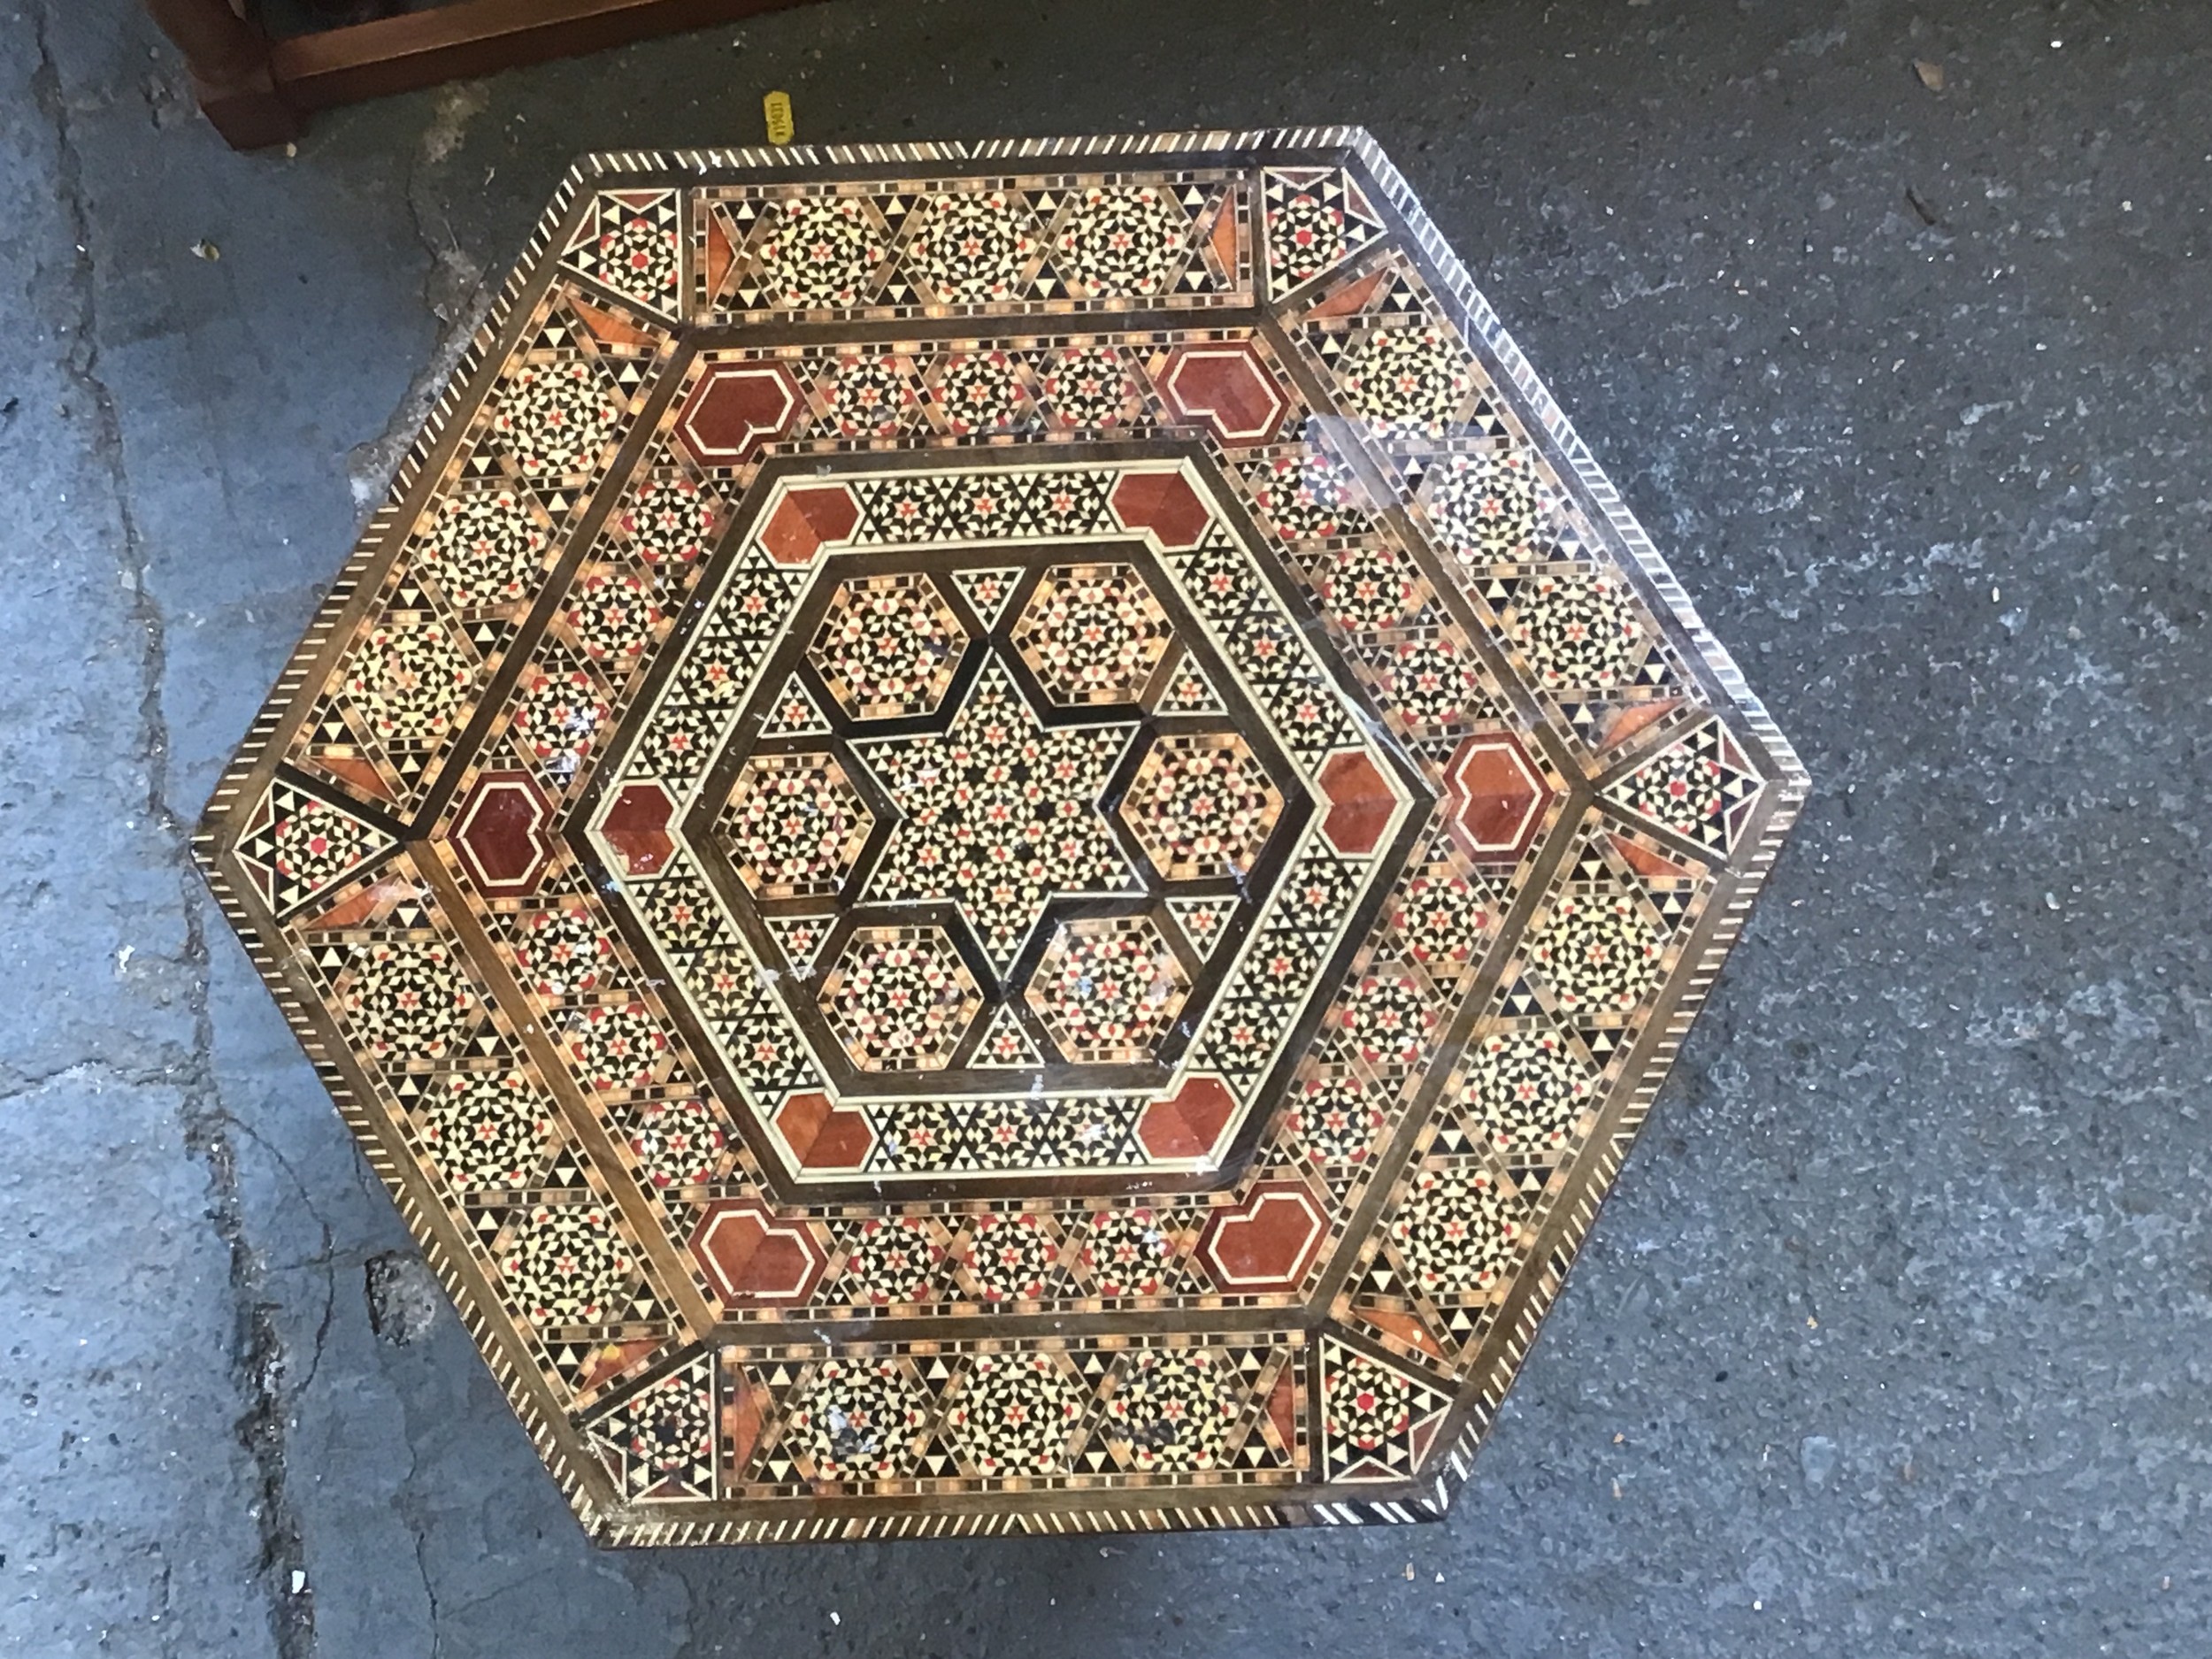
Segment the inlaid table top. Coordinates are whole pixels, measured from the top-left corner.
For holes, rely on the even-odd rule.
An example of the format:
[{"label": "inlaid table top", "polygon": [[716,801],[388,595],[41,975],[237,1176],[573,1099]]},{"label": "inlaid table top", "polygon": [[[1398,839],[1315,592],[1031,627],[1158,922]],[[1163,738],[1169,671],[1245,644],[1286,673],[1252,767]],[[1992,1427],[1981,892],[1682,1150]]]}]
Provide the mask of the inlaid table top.
[{"label": "inlaid table top", "polygon": [[589,157],[573,171],[211,803],[196,846],[216,891],[567,1497],[596,1539],[646,1544],[1414,1519],[1442,1513],[1804,795],[1798,762],[1389,163],[1362,132],[1323,131]]}]

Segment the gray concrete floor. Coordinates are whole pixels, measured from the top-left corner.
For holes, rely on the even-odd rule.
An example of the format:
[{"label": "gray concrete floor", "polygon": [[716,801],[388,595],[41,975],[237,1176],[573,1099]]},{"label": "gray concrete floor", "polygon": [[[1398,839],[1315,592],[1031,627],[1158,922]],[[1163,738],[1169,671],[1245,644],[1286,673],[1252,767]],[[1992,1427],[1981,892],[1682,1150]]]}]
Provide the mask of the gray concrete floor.
[{"label": "gray concrete floor", "polygon": [[[176,65],[128,5],[16,0],[0,31],[0,1650],[29,1655],[488,1656],[1376,1651],[1462,1655],[2200,1655],[2212,1644],[2212,1232],[2205,1210],[2212,961],[2206,900],[2207,516],[2212,506],[2212,7],[2055,0],[1195,4],[855,0],[331,116],[289,157],[230,156],[191,114]],[[1804,755],[1821,786],[1452,1519],[1407,1532],[609,1555],[586,1547],[449,1311],[406,1318],[409,1243],[184,858],[189,821],[381,488],[439,355],[507,262],[573,151],[757,140],[761,92],[781,85],[816,140],[1360,120],[1413,180]]]}]

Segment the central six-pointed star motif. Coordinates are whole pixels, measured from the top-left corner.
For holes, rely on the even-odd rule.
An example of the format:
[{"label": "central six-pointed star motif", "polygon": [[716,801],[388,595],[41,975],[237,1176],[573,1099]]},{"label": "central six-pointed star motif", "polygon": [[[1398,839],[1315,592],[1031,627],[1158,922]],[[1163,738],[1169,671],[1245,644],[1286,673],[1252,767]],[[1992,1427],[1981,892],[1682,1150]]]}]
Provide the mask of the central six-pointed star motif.
[{"label": "central six-pointed star motif", "polygon": [[853,741],[853,747],[902,814],[862,898],[866,902],[947,899],[957,905],[1002,979],[1052,899],[1062,895],[1118,895],[1139,890],[1137,877],[1109,827],[1099,800],[1106,782],[1139,728],[1135,718],[1074,726],[1046,727],[996,657],[990,659],[942,733]]}]

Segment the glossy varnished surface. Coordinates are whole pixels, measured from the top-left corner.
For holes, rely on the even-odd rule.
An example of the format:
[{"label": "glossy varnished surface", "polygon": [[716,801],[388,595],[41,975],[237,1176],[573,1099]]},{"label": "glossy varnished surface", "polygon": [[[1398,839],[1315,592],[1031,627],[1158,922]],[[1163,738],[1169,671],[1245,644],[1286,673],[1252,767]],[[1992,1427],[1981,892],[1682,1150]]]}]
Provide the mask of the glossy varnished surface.
[{"label": "glossy varnished surface", "polygon": [[1795,761],[1379,152],[1353,131],[911,150],[592,157],[576,172],[211,807],[199,843],[211,876],[579,1511],[602,1537],[638,1542],[1417,1517],[1440,1512],[1802,794]]}]

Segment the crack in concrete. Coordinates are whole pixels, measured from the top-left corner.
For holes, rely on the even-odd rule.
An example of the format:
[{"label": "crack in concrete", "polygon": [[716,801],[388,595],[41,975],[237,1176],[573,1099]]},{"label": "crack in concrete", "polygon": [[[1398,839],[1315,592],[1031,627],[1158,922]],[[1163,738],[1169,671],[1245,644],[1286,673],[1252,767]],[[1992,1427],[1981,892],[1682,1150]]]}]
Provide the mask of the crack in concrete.
[{"label": "crack in concrete", "polygon": [[[240,1133],[255,1142],[281,1171],[296,1193],[301,1205],[321,1233],[321,1246],[314,1256],[296,1263],[279,1264],[277,1271],[318,1271],[323,1279],[323,1304],[306,1372],[290,1394],[295,1398],[307,1392],[317,1377],[334,1315],[337,1278],[334,1230],[314,1200],[312,1189],[281,1149],[250,1125],[219,1108],[221,1125]],[[271,1269],[265,1260],[259,1266],[265,1282]]]},{"label": "crack in concrete", "polygon": [[[423,308],[442,326],[426,365],[412,379],[388,423],[376,437],[354,447],[348,456],[349,486],[357,506],[367,508],[384,497],[399,466],[495,299],[497,288],[453,236],[450,216],[436,210],[425,180],[425,171],[438,169],[456,150],[467,122],[488,104],[488,94],[480,85],[465,84],[445,89],[403,179],[401,196],[411,234],[428,259],[418,292]],[[432,231],[433,215],[442,221],[442,237]]]},{"label": "crack in concrete", "polygon": [[410,1499],[420,1465],[422,1455],[411,1429],[402,1436],[408,1454],[408,1469],[396,1488],[399,1508],[413,1551],[429,1617],[426,1622],[431,1641],[430,1659],[438,1659],[445,1647],[439,1601],[429,1558],[431,1525],[419,1512],[422,1506]]},{"label": "crack in concrete", "polygon": [[0,1090],[0,1108],[5,1108],[44,1092],[49,1087],[64,1082],[98,1084],[103,1080],[122,1088],[156,1087],[173,1083],[179,1068],[174,1063],[140,1068],[125,1067],[105,1060],[86,1058],[33,1072],[9,1073]]},{"label": "crack in concrete", "polygon": [[188,1151],[207,1169],[211,1223],[228,1251],[235,1316],[232,1367],[249,1404],[234,1426],[238,1441],[252,1459],[260,1488],[256,1511],[272,1632],[280,1659],[308,1659],[315,1644],[311,1601],[291,1587],[303,1577],[301,1532],[285,1487],[286,1363],[275,1304],[264,1299],[265,1271],[246,1233],[236,1156],[215,1074],[204,895],[189,855],[189,826],[169,802],[169,736],[162,695],[166,668],[166,622],[149,589],[150,557],[135,513],[120,420],[113,393],[102,376],[91,225],[76,137],[52,46],[50,4],[32,12],[35,104],[56,135],[57,195],[76,250],[68,279],[76,310],[71,342],[60,366],[88,400],[121,534],[121,572],[132,594],[131,617],[144,636],[139,718],[150,819],[170,845],[185,936],[180,956],[194,1033],[191,1055],[164,1075],[180,1091],[181,1130]]}]

